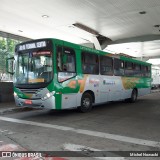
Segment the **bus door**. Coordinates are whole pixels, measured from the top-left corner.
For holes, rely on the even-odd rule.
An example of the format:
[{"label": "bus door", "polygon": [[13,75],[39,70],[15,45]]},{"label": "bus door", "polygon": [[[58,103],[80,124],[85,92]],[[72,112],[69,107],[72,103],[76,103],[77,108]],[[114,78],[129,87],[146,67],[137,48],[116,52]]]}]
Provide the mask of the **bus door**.
[{"label": "bus door", "polygon": [[76,59],[75,50],[71,48],[67,47],[58,46],[57,49],[57,66],[58,82],[60,86],[60,90],[62,93],[62,108],[68,108],[75,107],[77,104],[77,100],[76,96],[78,91],[78,83],[76,80]]}]

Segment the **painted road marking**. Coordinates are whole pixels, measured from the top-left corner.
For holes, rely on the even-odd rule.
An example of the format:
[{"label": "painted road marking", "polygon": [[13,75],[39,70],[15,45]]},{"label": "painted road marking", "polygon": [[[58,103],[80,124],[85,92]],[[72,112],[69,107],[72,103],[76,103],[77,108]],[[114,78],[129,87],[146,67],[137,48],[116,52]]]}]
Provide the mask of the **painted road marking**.
[{"label": "painted road marking", "polygon": [[0,132],[4,133],[2,132],[8,132],[8,130],[0,130]]},{"label": "painted road marking", "polygon": [[[68,144],[64,144],[63,147],[65,150],[73,151],[78,152],[78,151],[82,151],[82,156],[83,154],[83,153],[88,155],[90,157],[97,158],[95,159],[108,160],[112,160],[110,159],[115,160],[126,160],[126,158],[124,157],[118,157],[118,155],[113,155],[113,157],[94,157],[93,154],[94,156],[94,152],[99,151],[103,151],[98,149],[97,149],[81,145],[66,143]],[[84,150],[85,152],[85,153],[83,152]]]},{"label": "painted road marking", "polygon": [[11,118],[5,117],[1,117],[0,115],[0,120],[5,121],[6,121],[14,123],[24,124],[36,126],[41,127],[50,128],[60,130],[67,131],[71,131],[71,132],[80,134],[92,136],[101,138],[114,140],[124,142],[135,144],[147,146],[160,148],[160,142],[157,141],[153,141],[141,139],[135,138],[124,136],[112,134],[102,132],[86,130],[73,128],[71,127],[62,126],[49,124],[36,122],[23,120]]},{"label": "painted road marking", "polygon": [[3,134],[13,134],[15,133],[8,130],[1,130],[0,128],[0,133]]}]

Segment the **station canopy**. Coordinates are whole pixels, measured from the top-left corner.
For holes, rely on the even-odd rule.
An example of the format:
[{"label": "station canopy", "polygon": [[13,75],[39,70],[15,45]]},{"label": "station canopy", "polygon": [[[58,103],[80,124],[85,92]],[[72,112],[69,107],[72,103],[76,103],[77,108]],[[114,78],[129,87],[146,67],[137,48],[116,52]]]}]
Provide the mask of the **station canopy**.
[{"label": "station canopy", "polygon": [[28,39],[47,38],[57,38],[80,44],[85,43],[92,43],[95,41],[95,37],[103,37],[102,42],[104,39],[103,48],[105,51],[109,51],[116,54],[121,53],[127,54],[134,57],[138,57],[142,59],[160,58],[160,0],[34,0],[30,1],[26,0],[1,0],[0,11],[0,36],[8,36],[8,33],[20,36],[23,40]]}]

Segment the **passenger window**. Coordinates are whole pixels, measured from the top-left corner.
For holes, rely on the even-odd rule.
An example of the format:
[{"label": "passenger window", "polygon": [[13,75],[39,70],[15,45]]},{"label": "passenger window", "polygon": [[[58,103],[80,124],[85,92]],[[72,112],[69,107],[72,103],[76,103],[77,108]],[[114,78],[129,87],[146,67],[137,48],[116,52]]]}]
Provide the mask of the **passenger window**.
[{"label": "passenger window", "polygon": [[113,59],[109,57],[105,56],[100,56],[100,71],[101,75],[113,75]]},{"label": "passenger window", "polygon": [[140,66],[142,67],[142,71],[140,72],[142,72],[142,76],[146,77],[150,77],[151,76],[150,73],[150,66]]},{"label": "passenger window", "polygon": [[93,54],[88,52],[82,52],[82,73],[87,74],[99,74],[99,64],[98,55]]},{"label": "passenger window", "polygon": [[133,76],[134,75],[133,64],[132,62],[125,62],[125,75],[128,76]]},{"label": "passenger window", "polygon": [[151,77],[151,66],[146,66],[147,68],[147,77]]},{"label": "passenger window", "polygon": [[70,78],[74,77],[76,74],[75,56],[75,51],[73,49],[65,47],[64,48],[60,47],[57,47],[57,62],[58,78],[59,82],[61,82]]},{"label": "passenger window", "polygon": [[132,70],[133,68],[133,63],[129,62],[126,62],[125,64],[125,68],[129,70]]},{"label": "passenger window", "polygon": [[114,75],[117,76],[123,76],[124,74],[124,61],[123,61],[119,59],[114,59]]},{"label": "passenger window", "polygon": [[140,71],[141,69],[141,65],[137,64],[133,65],[135,66],[134,69]]},{"label": "passenger window", "polygon": [[141,65],[139,64],[134,63],[134,76],[140,77],[141,75],[142,77],[141,72]]}]

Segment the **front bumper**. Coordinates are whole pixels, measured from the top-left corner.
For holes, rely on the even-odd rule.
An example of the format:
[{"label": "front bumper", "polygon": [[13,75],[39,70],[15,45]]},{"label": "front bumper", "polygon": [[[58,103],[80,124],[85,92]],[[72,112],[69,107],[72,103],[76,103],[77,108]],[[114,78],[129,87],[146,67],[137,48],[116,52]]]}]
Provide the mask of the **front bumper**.
[{"label": "front bumper", "polygon": [[55,97],[53,96],[45,100],[39,99],[33,100],[29,100],[31,101],[31,104],[25,103],[27,102],[25,101],[30,99],[23,99],[16,96],[14,97],[15,99],[16,106],[23,107],[39,108],[54,109],[55,109]]}]

